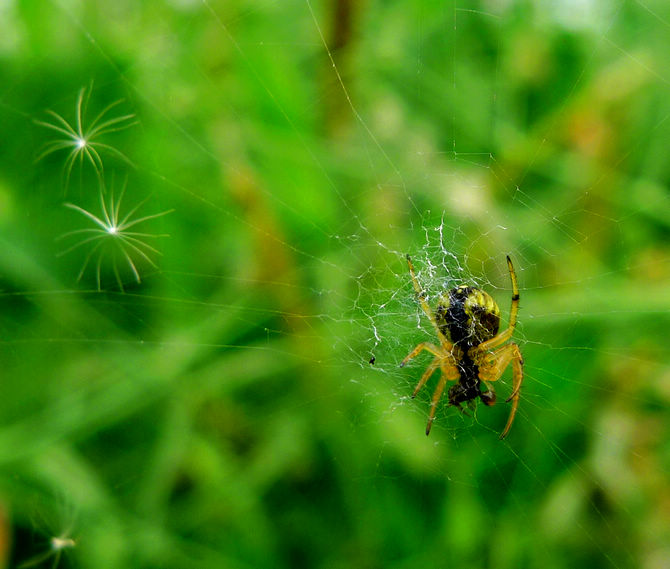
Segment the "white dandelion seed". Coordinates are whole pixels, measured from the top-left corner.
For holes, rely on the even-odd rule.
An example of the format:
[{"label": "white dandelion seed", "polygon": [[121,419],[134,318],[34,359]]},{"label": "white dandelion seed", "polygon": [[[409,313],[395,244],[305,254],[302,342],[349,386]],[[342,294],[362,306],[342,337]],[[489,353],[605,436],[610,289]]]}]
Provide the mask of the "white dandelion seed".
[{"label": "white dandelion seed", "polygon": [[52,569],[56,569],[58,565],[63,552],[75,548],[77,544],[73,538],[69,537],[66,532],[59,536],[54,536],[49,539],[49,546],[47,550],[27,560],[19,565],[19,569],[26,569],[42,565],[48,560],[53,558]]},{"label": "white dandelion seed", "polygon": [[66,207],[77,211],[94,223],[94,227],[76,230],[61,235],[58,239],[65,239],[71,236],[81,236],[85,237],[58,255],[62,256],[90,243],[90,249],[87,253],[77,279],[81,279],[92,258],[97,254],[96,269],[96,281],[98,290],[101,290],[101,275],[103,262],[108,255],[117,284],[123,292],[123,285],[119,268],[119,259],[129,267],[137,283],[141,283],[138,261],[144,261],[156,269],[157,267],[150,255],[161,255],[160,251],[145,241],[149,239],[170,236],[166,234],[153,234],[129,230],[146,221],[166,215],[175,210],[169,210],[136,218],[132,216],[148,201],[148,196],[121,218],[120,214],[121,204],[127,184],[126,180],[117,201],[112,190],[107,203],[101,188],[100,195],[101,215],[97,216],[81,207],[71,203],[64,203]]},{"label": "white dandelion seed", "polygon": [[131,165],[133,164],[124,154],[112,146],[99,141],[98,138],[109,133],[120,131],[137,124],[134,113],[105,119],[107,114],[124,100],[119,100],[110,104],[101,111],[90,124],[86,125],[85,120],[86,109],[90,95],[91,89],[81,88],[77,98],[74,123],[70,124],[59,114],[51,110],[46,111],[55,120],[51,122],[36,120],[37,124],[57,132],[65,137],[53,141],[46,144],[43,150],[36,159],[36,162],[54,152],[64,149],[70,150],[64,166],[65,185],[67,188],[75,162],[83,163],[84,159],[88,160],[94,169],[98,178],[102,181],[104,168],[101,154],[106,152],[119,158]]},{"label": "white dandelion seed", "polygon": [[17,569],[23,569],[43,567],[57,568],[62,558],[67,555],[79,545],[79,541],[73,534],[76,523],[76,510],[73,504],[64,496],[59,495],[51,508],[44,500],[44,496],[34,497],[35,504],[32,508],[28,505],[27,510],[33,523],[35,531],[39,538],[34,542],[30,557],[17,565]]}]

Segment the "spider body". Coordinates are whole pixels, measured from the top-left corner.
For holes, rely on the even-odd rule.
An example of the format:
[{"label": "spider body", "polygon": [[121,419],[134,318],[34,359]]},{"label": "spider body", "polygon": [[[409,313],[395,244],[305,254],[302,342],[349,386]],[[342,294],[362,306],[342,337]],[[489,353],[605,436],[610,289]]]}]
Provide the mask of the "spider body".
[{"label": "spider body", "polygon": [[460,349],[462,355],[457,363],[460,376],[458,382],[449,389],[448,394],[449,404],[460,408],[460,404],[469,402],[479,397],[486,405],[493,405],[495,401],[495,393],[487,388],[481,391],[482,383],[479,377],[479,367],[470,356],[470,349],[492,338],[498,333],[500,322],[500,313],[497,303],[488,293],[472,286],[462,285],[450,290],[446,295],[442,295],[438,300],[435,316],[439,328],[444,336]]},{"label": "spider body", "polygon": [[435,357],[422,376],[413,393],[413,398],[437,369],[441,369],[441,377],[433,396],[426,434],[430,432],[437,405],[448,380],[458,381],[448,390],[448,404],[460,408],[461,403],[468,403],[478,398],[489,407],[496,403],[496,394],[487,383],[498,380],[509,364],[513,365],[514,390],[507,400],[513,402],[509,418],[500,438],[505,438],[510,428],[517,410],[521,384],[523,380],[523,360],[518,346],[512,343],[502,346],[511,337],[515,327],[519,301],[518,285],[511,260],[506,257],[513,287],[512,305],[508,329],[499,334],[500,311],[496,302],[489,294],[475,287],[464,285],[454,288],[438,297],[435,314],[426,301],[424,293],[416,277],[414,268],[408,255],[407,260],[414,288],[422,308],[435,328],[440,345],[436,346],[427,342],[419,343],[401,363],[401,367],[421,352],[426,351],[432,353]]},{"label": "spider body", "polygon": [[441,296],[438,301],[435,317],[438,326],[443,335],[455,345],[466,351],[470,348],[492,338],[497,334],[500,323],[500,312],[497,304],[489,294],[474,287],[463,285],[452,289],[445,295]]}]

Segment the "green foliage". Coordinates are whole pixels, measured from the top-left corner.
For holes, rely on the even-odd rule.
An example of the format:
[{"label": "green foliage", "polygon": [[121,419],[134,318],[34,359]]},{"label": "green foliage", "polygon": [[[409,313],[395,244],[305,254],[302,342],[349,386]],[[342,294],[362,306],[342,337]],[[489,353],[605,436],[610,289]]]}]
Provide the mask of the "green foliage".
[{"label": "green foliage", "polygon": [[[416,567],[595,568],[661,567],[668,555],[670,355],[666,338],[670,319],[669,97],[670,11],[662,2],[313,2],[77,2],[8,2],[0,11],[0,325],[0,545],[0,567],[227,567],[412,568]],[[524,355],[526,375],[517,419],[504,443],[497,437],[507,417],[511,369],[496,386],[499,403],[466,416],[441,406],[429,438],[424,433],[432,382],[413,402],[408,398],[427,362],[420,358],[401,370],[396,366],[417,342],[434,340],[416,305],[404,258],[410,252],[429,294],[471,280],[495,297],[506,320],[511,296],[504,255],[511,254],[520,280],[521,306],[516,338]],[[76,142],[97,119],[96,148]]]}]

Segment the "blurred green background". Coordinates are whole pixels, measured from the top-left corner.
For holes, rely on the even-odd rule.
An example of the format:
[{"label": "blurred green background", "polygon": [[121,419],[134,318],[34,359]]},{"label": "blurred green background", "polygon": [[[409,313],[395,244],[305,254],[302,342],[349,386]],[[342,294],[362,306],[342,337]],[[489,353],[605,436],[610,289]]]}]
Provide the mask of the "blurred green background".
[{"label": "blurred green background", "polygon": [[[0,1],[0,565],[7,567],[321,567],[667,568],[670,560],[670,361],[667,337],[670,320],[670,5],[660,0],[488,1],[260,0],[134,2]],[[508,413],[511,370],[498,383],[499,404],[467,416],[442,406],[429,438],[424,433],[432,382],[416,400],[408,399],[428,356],[401,370],[397,365],[414,345],[433,337],[416,304],[403,256],[410,253],[430,294],[462,282],[474,282],[494,295],[506,320],[511,292],[504,256],[513,258],[521,286],[521,313],[515,337],[527,363],[519,414],[506,441],[497,440]],[[119,102],[97,121],[107,127],[92,136],[101,160],[77,151],[76,138],[42,123],[87,131],[108,105]],[[103,227],[65,202],[100,217]]]}]

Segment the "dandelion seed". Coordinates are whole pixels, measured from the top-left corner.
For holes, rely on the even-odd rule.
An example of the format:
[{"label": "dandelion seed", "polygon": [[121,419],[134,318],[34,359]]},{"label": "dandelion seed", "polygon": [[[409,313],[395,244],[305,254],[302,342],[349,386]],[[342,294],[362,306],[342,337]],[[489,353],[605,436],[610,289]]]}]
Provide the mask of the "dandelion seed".
[{"label": "dandelion seed", "polygon": [[56,569],[60,561],[60,559],[64,551],[75,548],[77,544],[75,540],[65,534],[60,536],[53,536],[49,541],[49,548],[45,551],[27,560],[19,565],[19,569],[26,569],[43,565],[48,559],[53,559],[51,566],[52,569]]},{"label": "dandelion seed", "polygon": [[63,506],[54,510],[47,508],[40,501],[40,507],[34,511],[34,517],[33,522],[40,539],[35,543],[36,549],[30,557],[17,565],[18,569],[23,569],[43,567],[57,568],[62,557],[78,546],[78,540],[72,535],[75,523],[75,511],[69,504],[58,505]]},{"label": "dandelion seed", "polygon": [[115,201],[113,189],[107,202],[101,188],[100,195],[101,216],[97,216],[81,207],[71,203],[64,203],[66,207],[77,211],[93,222],[94,227],[76,230],[64,234],[58,239],[65,239],[72,236],[79,236],[83,238],[58,255],[63,256],[90,243],[90,247],[77,278],[79,282],[93,258],[97,255],[95,264],[97,289],[101,291],[101,276],[104,259],[109,263],[119,288],[123,291],[123,285],[119,266],[120,262],[129,268],[138,285],[141,281],[138,263],[142,261],[157,269],[157,266],[150,256],[162,253],[145,241],[159,237],[168,237],[168,234],[153,234],[128,230],[133,227],[149,220],[163,216],[175,210],[169,210],[154,214],[132,218],[147,201],[147,197],[121,218],[120,211],[127,184],[126,180],[119,196]]},{"label": "dandelion seed", "polygon": [[55,536],[50,539],[51,550],[61,550],[75,547],[76,543],[74,539],[64,536]]},{"label": "dandelion seed", "polygon": [[123,101],[119,100],[106,106],[89,125],[85,125],[85,115],[91,89],[82,88],[79,92],[77,99],[75,113],[75,119],[72,124],[67,122],[64,117],[49,109],[47,113],[53,118],[53,122],[38,120],[34,121],[41,126],[48,128],[64,136],[46,144],[40,155],[36,158],[36,162],[57,151],[69,148],[69,153],[65,163],[64,170],[65,186],[69,185],[69,181],[74,165],[78,161],[81,167],[85,159],[92,165],[98,178],[102,181],[104,169],[102,155],[106,153],[117,157],[132,166],[131,162],[122,152],[111,146],[96,139],[106,134],[123,130],[138,123],[134,120],[135,114],[129,114],[105,119],[107,113]]}]

